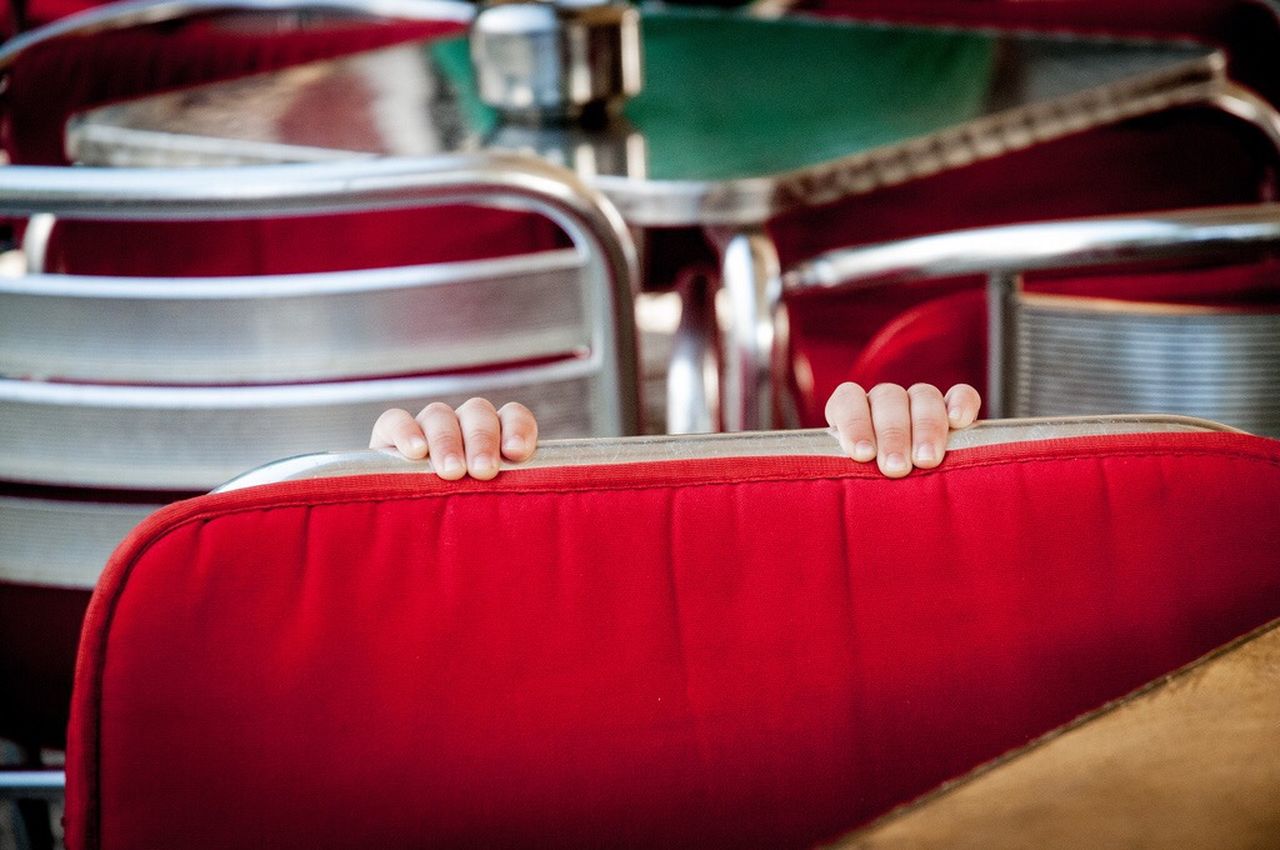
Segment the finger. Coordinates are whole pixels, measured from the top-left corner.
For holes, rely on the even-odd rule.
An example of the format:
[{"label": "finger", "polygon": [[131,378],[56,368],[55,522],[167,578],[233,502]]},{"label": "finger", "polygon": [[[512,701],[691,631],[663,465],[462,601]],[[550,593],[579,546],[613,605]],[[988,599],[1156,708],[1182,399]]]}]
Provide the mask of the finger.
[{"label": "finger", "polygon": [[481,398],[471,398],[457,409],[457,419],[462,435],[467,462],[467,470],[473,478],[490,481],[499,472],[500,424],[498,415],[491,402]]},{"label": "finger", "polygon": [[879,384],[867,394],[877,443],[877,462],[882,473],[891,478],[903,477],[911,471],[911,426],[907,391],[897,384]]},{"label": "finger", "polygon": [[949,389],[945,396],[949,421],[952,428],[962,428],[971,425],[977,418],[981,405],[981,399],[977,390],[970,385],[963,383],[955,385]]},{"label": "finger", "polygon": [[426,457],[428,445],[419,423],[404,409],[389,409],[381,414],[373,426],[369,448],[396,448],[405,458],[418,459]]},{"label": "finger", "polygon": [[946,406],[941,391],[933,385],[918,383],[911,386],[907,392],[909,398],[912,441],[912,457],[914,465],[920,468],[934,468],[941,462],[946,450],[947,436],[950,429]]},{"label": "finger", "polygon": [[854,460],[864,462],[872,460],[876,455],[875,435],[867,395],[861,386],[852,382],[844,382],[837,387],[826,404],[825,413],[828,424],[836,430],[842,450]]},{"label": "finger", "polygon": [[459,479],[466,474],[466,464],[464,459],[462,437],[457,417],[452,409],[446,404],[435,402],[424,408],[416,418],[423,427],[429,447],[429,455],[436,473],[442,478],[449,480]]},{"label": "finger", "polygon": [[497,414],[500,420],[502,440],[502,455],[513,461],[522,461],[531,456],[536,446],[538,434],[538,427],[535,417],[529,409],[520,403],[510,402],[498,409]]}]

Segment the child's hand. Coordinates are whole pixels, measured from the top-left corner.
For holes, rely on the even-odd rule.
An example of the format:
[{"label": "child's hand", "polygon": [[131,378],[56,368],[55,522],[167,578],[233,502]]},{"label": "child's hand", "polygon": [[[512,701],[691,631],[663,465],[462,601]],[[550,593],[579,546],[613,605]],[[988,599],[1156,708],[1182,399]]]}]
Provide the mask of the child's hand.
[{"label": "child's hand", "polygon": [[440,402],[429,404],[414,417],[402,409],[386,410],[375,422],[370,441],[370,448],[394,448],[407,458],[418,459],[431,456],[436,473],[444,479],[456,480],[469,473],[475,479],[490,480],[499,472],[499,455],[513,461],[524,461],[534,452],[537,439],[537,423],[529,409],[518,403],[509,403],[496,410],[490,401],[473,397],[455,410]]},{"label": "child's hand", "polygon": [[981,400],[973,386],[956,384],[944,396],[936,386],[915,383],[907,390],[896,384],[879,384],[866,393],[857,383],[845,382],[835,389],[825,408],[827,421],[837,432],[842,449],[855,460],[864,462],[876,459],[881,472],[892,479],[906,476],[914,466],[926,469],[936,467],[944,458],[949,429],[966,427],[976,420]]}]

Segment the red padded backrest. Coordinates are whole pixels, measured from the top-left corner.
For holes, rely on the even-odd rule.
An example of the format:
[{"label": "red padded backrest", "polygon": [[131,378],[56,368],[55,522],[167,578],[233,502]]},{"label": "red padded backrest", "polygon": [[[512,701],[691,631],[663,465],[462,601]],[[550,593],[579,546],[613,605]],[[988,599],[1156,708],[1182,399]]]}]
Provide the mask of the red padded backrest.
[{"label": "red padded backrest", "polygon": [[1063,440],[955,451],[941,468],[895,482],[838,458],[731,459],[505,473],[491,485],[403,475],[289,483],[200,498],[162,510],[118,549],[92,600],[78,666],[68,760],[67,830],[72,848],[158,847],[551,846],[802,846],[829,837],[1156,677],[1280,614],[1280,442],[1216,433]]}]

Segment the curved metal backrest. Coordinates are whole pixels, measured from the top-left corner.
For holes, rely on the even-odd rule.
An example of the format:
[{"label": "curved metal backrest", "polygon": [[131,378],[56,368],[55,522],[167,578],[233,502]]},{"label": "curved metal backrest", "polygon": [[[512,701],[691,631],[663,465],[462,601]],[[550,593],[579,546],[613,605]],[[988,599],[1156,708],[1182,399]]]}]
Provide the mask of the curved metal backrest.
[{"label": "curved metal backrest", "polygon": [[1114,412],[1124,410],[1167,410],[1214,418],[1264,434],[1280,434],[1280,310],[1243,310],[1146,304],[1086,298],[1051,297],[1022,292],[1021,273],[1037,270],[1069,270],[1188,259],[1239,262],[1267,255],[1280,246],[1280,204],[1266,204],[1174,213],[1111,217],[974,229],[828,253],[796,267],[783,278],[788,290],[859,288],[978,273],[989,275],[990,344],[988,406],[994,415],[1053,415],[1064,412]]},{"label": "curved metal backrest", "polygon": [[[353,444],[381,410],[434,398],[458,402],[477,394],[532,400],[548,435],[614,435],[638,431],[632,300],[637,261],[625,227],[613,207],[567,172],[536,160],[505,155],[414,160],[369,160],[313,165],[177,170],[8,168],[0,188],[0,214],[54,213],[60,217],[124,220],[253,218],[464,203],[533,211],[562,227],[574,247],[521,257],[353,273],[225,279],[110,279],[39,275],[0,282],[0,479],[41,484],[182,491],[205,490],[245,467],[308,447]],[[34,381],[55,367],[59,382]]]},{"label": "curved metal backrest", "polygon": [[0,72],[9,67],[27,50],[34,46],[57,38],[83,36],[182,19],[207,14],[230,12],[294,12],[302,10],[408,20],[451,21],[468,24],[475,12],[471,4],[450,0],[128,0],[87,9],[10,39],[0,46]]}]

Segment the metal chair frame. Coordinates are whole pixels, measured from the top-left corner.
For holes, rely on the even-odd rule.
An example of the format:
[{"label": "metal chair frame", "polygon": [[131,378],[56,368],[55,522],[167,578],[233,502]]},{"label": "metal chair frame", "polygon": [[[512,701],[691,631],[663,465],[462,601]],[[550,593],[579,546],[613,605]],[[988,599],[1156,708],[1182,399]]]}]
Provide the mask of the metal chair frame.
[{"label": "metal chair frame", "polygon": [[[784,294],[812,290],[850,291],[953,276],[987,275],[990,330],[987,410],[992,417],[1048,415],[1063,411],[1035,409],[1018,400],[1018,392],[1026,393],[1026,383],[1019,384],[1020,350],[1035,342],[1030,328],[1019,326],[1032,309],[1105,312],[1148,319],[1208,321],[1220,348],[1237,329],[1249,339],[1245,352],[1271,360],[1280,357],[1280,315],[1249,316],[1226,310],[1117,302],[1103,304],[1101,299],[1050,297],[1022,291],[1022,274],[1034,271],[1063,271],[1148,264],[1173,260],[1213,260],[1229,264],[1266,256],[1280,247],[1280,204],[1262,204],[1187,211],[1103,217],[970,229],[828,252],[781,273],[772,296],[758,318],[778,330],[771,354],[769,386],[785,386],[779,361],[785,348]],[[705,329],[685,329],[688,367],[715,345]],[[672,405],[684,410],[683,419],[693,421],[710,408],[705,393],[687,392]],[[1241,320],[1257,326],[1240,329]],[[1280,433],[1280,420],[1269,426]]]}]

